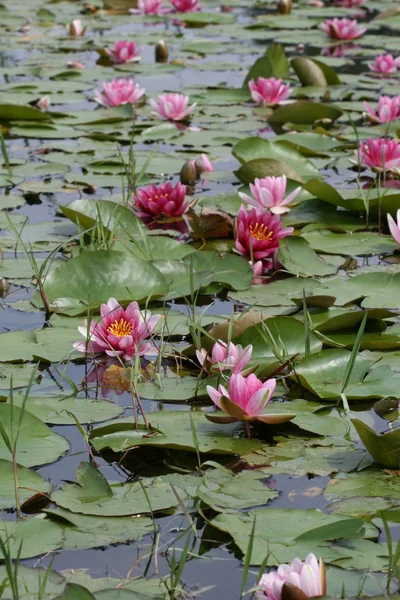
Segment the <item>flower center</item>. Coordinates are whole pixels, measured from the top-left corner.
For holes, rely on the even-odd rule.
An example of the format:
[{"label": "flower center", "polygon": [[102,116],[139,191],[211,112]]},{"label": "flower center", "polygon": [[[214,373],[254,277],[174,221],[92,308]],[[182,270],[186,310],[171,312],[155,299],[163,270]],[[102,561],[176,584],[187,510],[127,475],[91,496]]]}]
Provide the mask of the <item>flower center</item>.
[{"label": "flower center", "polygon": [[132,327],[130,323],[122,318],[119,321],[115,320],[107,329],[109,333],[118,337],[122,337],[129,336],[132,331]]},{"label": "flower center", "polygon": [[273,236],[273,232],[268,230],[266,226],[257,222],[254,226],[252,225],[249,226],[250,233],[253,238],[259,241],[269,241],[271,240]]}]

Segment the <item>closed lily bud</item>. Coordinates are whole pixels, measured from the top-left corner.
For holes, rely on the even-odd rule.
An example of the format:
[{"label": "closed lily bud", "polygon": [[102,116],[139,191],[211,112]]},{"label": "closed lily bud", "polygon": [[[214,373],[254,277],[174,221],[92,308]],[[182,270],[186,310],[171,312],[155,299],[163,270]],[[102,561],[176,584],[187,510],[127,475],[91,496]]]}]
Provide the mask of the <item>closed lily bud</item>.
[{"label": "closed lily bud", "polygon": [[69,36],[74,37],[83,36],[86,30],[86,26],[83,26],[80,19],[75,19],[69,24],[68,29]]},{"label": "closed lily bud", "polygon": [[198,177],[197,172],[197,166],[195,160],[187,160],[184,164],[180,172],[180,180],[182,184],[187,185],[193,185]]},{"label": "closed lily bud", "polygon": [[0,280],[0,297],[5,298],[11,285],[8,280],[7,278],[1,277]]},{"label": "closed lily bud", "polygon": [[292,9],[292,1],[290,0],[278,0],[277,5],[277,10],[279,14],[290,14]]},{"label": "closed lily bud", "polygon": [[164,41],[160,40],[161,41],[158,41],[155,47],[155,61],[160,63],[164,63],[168,62],[168,55],[169,57],[168,47]]}]

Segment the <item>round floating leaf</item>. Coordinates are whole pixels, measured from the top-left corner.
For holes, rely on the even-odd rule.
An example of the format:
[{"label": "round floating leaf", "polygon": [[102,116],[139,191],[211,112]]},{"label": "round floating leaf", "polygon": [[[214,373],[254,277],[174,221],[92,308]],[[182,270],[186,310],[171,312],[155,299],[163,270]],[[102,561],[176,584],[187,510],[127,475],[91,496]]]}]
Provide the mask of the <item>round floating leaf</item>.
[{"label": "round floating leaf", "polygon": [[298,124],[312,124],[316,121],[322,119],[330,119],[332,122],[336,120],[343,114],[341,110],[331,104],[319,103],[306,100],[301,100],[295,102],[279,106],[268,119],[269,123],[274,124],[283,124],[288,122]]},{"label": "round floating leaf", "polygon": [[[21,564],[18,567],[18,577],[17,577],[19,600],[36,600],[39,596],[39,590],[46,579],[46,593],[47,597],[53,597],[62,592],[65,586],[65,580],[63,576],[55,571],[41,567],[31,568]],[[8,574],[5,566],[0,566],[0,582],[8,581]],[[5,600],[9,600],[12,598],[9,584],[5,589],[2,598]]]},{"label": "round floating leaf", "polygon": [[[285,562],[290,562],[297,556],[304,557],[310,552],[324,556],[324,560],[330,564],[347,558],[350,563],[354,560],[364,560],[365,568],[375,566],[377,571],[384,568],[384,561],[381,557],[377,558],[375,553],[379,548],[379,554],[385,554],[385,546],[379,546],[366,540],[357,540],[362,532],[363,520],[350,519],[346,516],[336,515],[329,515],[314,509],[297,509],[259,508],[247,514],[243,513],[221,514],[213,519],[212,525],[231,535],[243,554],[246,554],[252,534],[254,518],[256,519],[252,552],[249,563],[253,565],[260,565],[267,557],[267,565],[273,566]],[[334,542],[338,535],[346,539],[347,535],[351,540],[348,549],[346,544],[341,545]],[[301,536],[309,538],[302,541]]]},{"label": "round floating leaf", "polygon": [[291,65],[299,78],[303,86],[320,86],[325,87],[331,84],[341,84],[340,80],[335,71],[330,67],[322,62],[310,57],[296,57],[291,60]]},{"label": "round floating leaf", "polygon": [[[291,317],[285,317],[283,316],[267,319],[260,324],[250,327],[241,335],[235,339],[235,343],[239,343],[244,347],[250,344],[254,347],[250,365],[257,364],[261,367],[265,367],[278,361],[272,349],[274,344],[285,360],[298,354],[304,354],[305,350],[304,333],[304,325],[298,320]],[[322,343],[312,332],[310,335],[310,349],[312,353],[317,352],[322,349]]]},{"label": "round floating leaf", "polygon": [[291,65],[303,86],[317,86],[326,87],[328,84],[323,71],[311,58],[305,57],[296,57],[291,60]]},{"label": "round floating leaf", "polygon": [[94,228],[97,224],[110,232],[114,232],[116,228],[124,228],[132,235],[139,235],[141,230],[141,225],[134,212],[126,207],[110,201],[102,200],[97,201],[84,199],[74,201],[68,205],[60,207],[65,216],[75,223],[86,229]]},{"label": "round floating leaf", "polygon": [[280,241],[278,257],[279,262],[284,266],[286,270],[297,276],[322,276],[335,274],[343,261],[342,259],[336,260],[336,265],[316,254],[309,245],[305,239],[301,237],[289,236]]},{"label": "round floating leaf", "polygon": [[[308,160],[303,157],[302,154],[295,149],[254,136],[243,139],[232,148],[232,154],[245,166],[247,170],[256,169],[258,164],[258,169],[262,169],[262,165],[270,166],[272,170],[275,164],[277,170],[281,164],[291,167],[291,174],[297,174],[302,178],[307,179],[320,176],[319,170]],[[277,175],[281,175],[286,174],[289,178],[296,179],[296,177],[291,177],[290,173],[275,173]],[[256,175],[256,177],[263,177],[263,175]],[[254,181],[254,177],[250,181]]]},{"label": "round floating leaf", "polygon": [[[111,544],[125,543],[129,541],[136,541],[154,530],[151,519],[144,517],[104,516],[98,515],[94,516],[86,514],[78,514],[62,508],[46,509],[46,513],[51,523],[55,522],[63,534],[63,542],[62,547],[66,549],[77,550],[88,548],[104,547]],[[89,502],[87,506],[92,506]]]},{"label": "round floating leaf", "polygon": [[[26,404],[26,409],[46,423],[58,425],[76,424],[75,420],[67,412],[73,413],[81,424],[105,421],[120,416],[124,409],[124,407],[117,406],[109,401],[78,397],[72,395],[68,396],[63,395],[43,394],[38,397],[36,394],[28,397]],[[14,394],[14,405],[21,406],[23,399],[23,395]]]},{"label": "round floating leaf", "polygon": [[20,546],[22,545],[20,559],[29,558],[55,551],[63,546],[63,530],[56,524],[48,520],[42,514],[34,517],[29,517],[14,521],[0,521],[0,535],[2,539],[9,541],[10,553],[12,559],[16,558],[18,554]]},{"label": "round floating leaf", "polygon": [[314,250],[330,254],[337,254],[345,256],[351,256],[370,255],[393,252],[397,249],[398,245],[391,236],[379,235],[373,232],[336,233],[325,229],[321,229],[302,234],[303,236]]},{"label": "round floating leaf", "polygon": [[353,424],[364,445],[373,458],[375,462],[389,469],[400,469],[400,429],[395,429],[380,435],[359,419],[352,419]]},{"label": "round floating leaf", "polygon": [[75,513],[82,513],[86,515],[94,515],[107,517],[111,516],[115,517],[148,513],[152,511],[166,510],[176,507],[178,503],[171,487],[160,479],[145,480],[141,482],[122,484],[113,483],[111,487],[96,468],[86,463],[81,463],[76,472],[77,484],[67,484],[52,494],[52,501],[61,507],[70,510]]},{"label": "round floating leaf", "polygon": [[35,121],[49,121],[50,119],[49,114],[45,112],[40,111],[39,109],[29,105],[9,104],[0,104],[0,120]]},{"label": "round floating leaf", "polygon": [[[11,429],[13,429],[15,435],[19,429],[16,457],[19,464],[27,467],[46,464],[54,461],[67,452],[69,444],[65,438],[53,432],[50,428],[34,415],[25,410],[20,424],[21,410],[15,406],[12,412],[10,404],[0,403],[0,422],[9,438],[12,439]],[[11,454],[2,436],[0,436],[0,459],[12,460]]]},{"label": "round floating leaf", "polygon": [[62,264],[47,275],[45,282],[45,293],[54,312],[65,312],[74,307],[74,314],[82,314],[87,312],[88,308],[98,308],[102,303],[106,303],[110,297],[115,297],[119,302],[138,301],[146,300],[150,297],[154,298],[167,292],[167,286],[164,276],[151,263],[122,252],[101,250],[92,252],[88,251]]},{"label": "round floating leaf", "polygon": [[[108,425],[92,430],[90,437],[90,442],[97,451],[109,448],[116,452],[124,452],[129,448],[144,446],[155,446],[196,452],[196,445],[193,437],[190,417],[188,412],[178,411],[151,412],[151,426],[156,428],[150,436],[142,424],[137,431],[131,418],[117,420]],[[223,425],[218,426],[207,421],[203,412],[192,412],[191,416],[195,425],[199,451],[203,453],[224,454],[238,454],[262,447],[263,443],[255,439],[249,439],[238,437],[234,437],[233,433],[243,429],[240,425],[230,429]]]},{"label": "round floating leaf", "polygon": [[[19,495],[21,504],[34,495],[39,492],[49,494],[53,488],[52,484],[44,480],[40,474],[34,471],[18,465],[18,475]],[[16,508],[15,495],[13,466],[12,462],[0,458],[0,509],[12,508]]]}]

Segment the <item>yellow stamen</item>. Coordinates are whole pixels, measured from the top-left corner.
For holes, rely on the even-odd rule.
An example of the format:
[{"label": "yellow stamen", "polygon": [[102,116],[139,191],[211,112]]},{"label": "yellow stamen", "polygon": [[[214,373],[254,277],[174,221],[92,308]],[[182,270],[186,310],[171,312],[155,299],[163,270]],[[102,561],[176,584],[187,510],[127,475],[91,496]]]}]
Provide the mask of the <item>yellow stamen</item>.
[{"label": "yellow stamen", "polygon": [[258,221],[254,226],[250,225],[249,228],[251,236],[255,239],[259,241],[269,241],[271,240],[273,236],[273,232],[272,231],[268,231],[267,227],[263,224],[259,224]]},{"label": "yellow stamen", "polygon": [[121,337],[129,336],[132,332],[132,328],[131,324],[122,318],[118,321],[116,320],[107,328],[108,332],[116,336]]}]

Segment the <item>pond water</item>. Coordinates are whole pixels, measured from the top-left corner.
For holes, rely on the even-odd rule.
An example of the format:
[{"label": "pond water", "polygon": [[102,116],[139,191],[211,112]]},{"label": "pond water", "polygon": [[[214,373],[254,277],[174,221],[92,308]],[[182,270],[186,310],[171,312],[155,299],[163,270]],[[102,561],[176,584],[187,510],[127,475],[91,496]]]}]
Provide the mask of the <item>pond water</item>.
[{"label": "pond water", "polygon": [[[357,152],[361,141],[398,140],[400,109],[391,104],[391,118],[366,119],[364,100],[375,110],[380,96],[400,97],[399,7],[392,1],[294,1],[291,14],[278,15],[275,1],[203,0],[199,10],[178,11],[166,0],[159,16],[103,10],[103,0],[0,1],[0,161],[0,292],[0,535],[0,598],[133,598],[253,598],[261,573],[312,553],[326,561],[328,596],[381,595],[399,590],[400,564],[391,551],[400,539],[400,434],[397,390],[400,367],[400,266],[398,246],[386,222],[400,210],[400,164],[370,167]],[[74,351],[85,318],[98,322],[100,306],[113,297],[125,307],[132,301],[161,317],[145,355],[128,360]],[[229,371],[200,366],[194,350],[205,347],[209,353],[217,339],[253,347],[249,366],[262,381],[273,380],[273,398],[261,412],[269,418],[248,422],[234,405]],[[249,227],[249,254],[239,248],[241,220],[248,210],[237,192],[248,194],[255,178],[287,177],[287,193],[300,189],[276,222],[289,231],[278,238],[273,262],[273,249],[257,257],[252,244],[275,239],[264,207]],[[178,183],[181,177],[191,204],[182,217],[172,213],[141,220],[132,209],[133,195],[150,184]],[[114,78],[131,79],[146,91],[134,104],[98,105],[95,94]],[[197,104],[189,119],[161,119],[149,102],[165,92],[182,93]],[[280,79],[290,86],[290,96],[257,103],[247,83],[260,77]],[[356,19],[365,31],[341,41],[321,28],[331,18]],[[113,62],[105,51],[121,40],[136,42],[141,62]],[[232,399],[217,412],[205,387],[222,383],[229,389]],[[367,66],[382,54],[392,53],[393,72],[377,76]],[[195,182],[179,175],[185,162],[198,161]],[[155,45],[163,39],[169,50],[166,62],[155,62]],[[20,571],[15,583],[6,568],[9,556],[15,566],[20,555]],[[78,18],[86,28],[82,35],[71,35],[71,23]],[[250,264],[262,258],[262,273],[254,273]],[[374,163],[388,156],[389,150],[378,148]],[[179,9],[191,1],[174,0]]]}]

